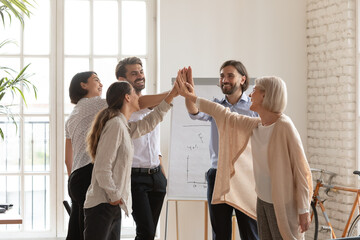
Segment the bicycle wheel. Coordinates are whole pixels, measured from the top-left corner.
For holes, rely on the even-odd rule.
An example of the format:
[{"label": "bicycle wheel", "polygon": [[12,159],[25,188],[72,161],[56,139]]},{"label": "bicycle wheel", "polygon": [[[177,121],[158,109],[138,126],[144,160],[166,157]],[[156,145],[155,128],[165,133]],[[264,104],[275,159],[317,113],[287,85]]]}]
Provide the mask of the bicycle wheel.
[{"label": "bicycle wheel", "polygon": [[310,234],[312,237],[312,233],[314,237],[312,238],[307,237],[306,239],[312,239],[317,240],[318,236],[318,216],[316,208],[314,203],[312,200],[311,205],[311,209],[310,216],[313,215],[311,223],[309,227],[308,234]]},{"label": "bicycle wheel", "polygon": [[358,215],[352,223],[347,235],[348,237],[355,236],[360,236],[360,215]]}]

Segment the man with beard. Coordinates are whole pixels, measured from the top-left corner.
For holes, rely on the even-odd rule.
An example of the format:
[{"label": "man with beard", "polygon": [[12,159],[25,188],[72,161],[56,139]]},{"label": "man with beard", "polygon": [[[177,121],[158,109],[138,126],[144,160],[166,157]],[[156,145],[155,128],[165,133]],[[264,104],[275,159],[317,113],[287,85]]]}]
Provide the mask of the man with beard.
[{"label": "man with beard", "polygon": [[[233,210],[235,210],[241,239],[251,240],[258,239],[257,223],[256,221],[239,210],[225,203],[217,204],[212,204],[212,198],[216,176],[218,160],[218,148],[219,138],[216,124],[212,117],[204,113],[199,111],[195,104],[186,100],[186,105],[191,118],[211,122],[211,135],[209,147],[212,167],[211,167],[206,174],[207,184],[208,182],[207,195],[208,203],[211,223],[213,231],[213,240],[231,240],[232,226],[231,222]],[[230,60],[223,63],[220,69],[219,85],[222,91],[225,95],[222,100],[214,99],[213,101],[224,106],[229,108],[233,112],[253,117],[257,117],[257,114],[249,109],[251,104],[250,98],[245,93],[246,90],[249,84],[249,78],[245,67],[240,61]],[[187,80],[192,82],[192,71],[190,67],[187,71]]]},{"label": "man with beard", "polygon": [[[132,166],[131,178],[132,206],[133,210],[132,215],[136,224],[136,240],[153,240],[155,236],[158,221],[166,192],[167,180],[165,176],[161,164],[160,139],[159,124],[153,131],[137,139],[133,139],[134,149],[134,154]],[[133,87],[138,95],[141,96],[141,92],[145,87],[145,77],[141,60],[136,57],[130,57],[122,60],[116,65],[116,78],[120,81],[128,81]],[[142,119],[152,111],[151,109],[143,109],[132,114],[129,121],[137,121]],[[157,95],[162,99],[168,94],[167,93]]]}]

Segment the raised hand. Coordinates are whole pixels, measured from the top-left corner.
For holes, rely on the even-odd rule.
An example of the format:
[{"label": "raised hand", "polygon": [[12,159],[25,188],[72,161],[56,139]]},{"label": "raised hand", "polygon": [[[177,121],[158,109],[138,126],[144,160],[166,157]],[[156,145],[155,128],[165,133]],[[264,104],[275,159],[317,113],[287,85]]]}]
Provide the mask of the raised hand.
[{"label": "raised hand", "polygon": [[197,97],[195,94],[194,89],[192,85],[186,81],[186,76],[187,74],[186,69],[181,69],[183,70],[179,70],[178,73],[176,80],[176,84],[175,85],[179,94],[182,96],[195,103]]},{"label": "raised hand", "polygon": [[194,83],[192,75],[192,68],[189,66],[186,73],[186,79],[189,84],[194,87]]}]

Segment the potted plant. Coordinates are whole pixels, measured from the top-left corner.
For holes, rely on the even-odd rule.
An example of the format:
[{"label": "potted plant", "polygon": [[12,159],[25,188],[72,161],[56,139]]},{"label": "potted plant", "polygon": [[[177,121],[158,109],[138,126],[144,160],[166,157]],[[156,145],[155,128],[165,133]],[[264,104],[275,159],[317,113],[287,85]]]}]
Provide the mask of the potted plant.
[{"label": "potted plant", "polygon": [[[25,89],[28,91],[33,90],[36,98],[37,96],[37,89],[27,78],[31,75],[26,72],[29,64],[22,69],[18,72],[8,67],[4,66],[0,66],[0,115],[6,115],[9,120],[17,126],[15,119],[16,116],[11,112],[11,105],[2,104],[2,100],[6,94],[11,94],[13,99],[16,94],[20,94],[20,95],[26,106],[26,99],[23,90]],[[17,0],[0,0],[0,17],[3,23],[3,27],[5,27],[5,18],[8,18],[11,24],[12,16],[13,16],[20,21],[23,28],[24,26],[24,20],[23,15],[29,17],[31,13],[28,8],[33,6],[28,1],[24,0],[21,1]],[[0,41],[0,48],[2,48],[8,44],[15,43],[13,40],[6,40]],[[3,140],[4,138],[4,134],[0,126],[0,135]]]}]

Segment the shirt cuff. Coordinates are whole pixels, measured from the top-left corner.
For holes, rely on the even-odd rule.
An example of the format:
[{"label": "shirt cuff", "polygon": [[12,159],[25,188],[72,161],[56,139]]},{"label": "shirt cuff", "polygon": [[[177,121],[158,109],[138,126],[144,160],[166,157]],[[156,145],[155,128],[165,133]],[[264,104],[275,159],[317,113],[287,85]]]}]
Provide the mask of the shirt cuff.
[{"label": "shirt cuff", "polygon": [[298,210],[299,214],[303,214],[308,213],[311,211],[308,209],[300,209]]}]

